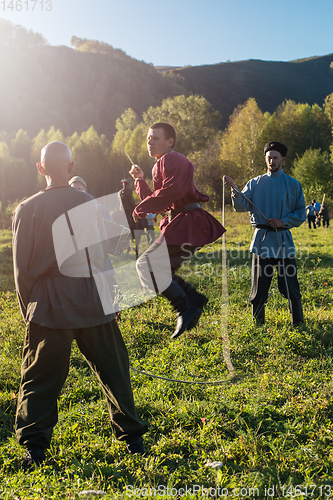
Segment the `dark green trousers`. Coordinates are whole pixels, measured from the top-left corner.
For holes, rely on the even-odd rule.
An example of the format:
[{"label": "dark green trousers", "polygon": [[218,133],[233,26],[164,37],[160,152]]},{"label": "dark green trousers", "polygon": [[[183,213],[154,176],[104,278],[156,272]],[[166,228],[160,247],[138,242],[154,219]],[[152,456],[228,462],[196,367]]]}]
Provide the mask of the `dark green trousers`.
[{"label": "dark green trousers", "polygon": [[51,329],[32,323],[28,323],[23,352],[22,367],[16,419],[16,435],[19,443],[23,445],[36,445],[48,448],[51,440],[52,432],[58,420],[57,401],[69,370],[71,347],[74,338],[89,365],[96,375],[106,396],[112,429],[117,439],[124,439],[128,436],[135,436],[144,434],[147,430],[147,425],[139,416],[135,408],[129,373],[129,362],[127,350],[117,324],[115,320],[102,325],[81,329],[59,330]]}]

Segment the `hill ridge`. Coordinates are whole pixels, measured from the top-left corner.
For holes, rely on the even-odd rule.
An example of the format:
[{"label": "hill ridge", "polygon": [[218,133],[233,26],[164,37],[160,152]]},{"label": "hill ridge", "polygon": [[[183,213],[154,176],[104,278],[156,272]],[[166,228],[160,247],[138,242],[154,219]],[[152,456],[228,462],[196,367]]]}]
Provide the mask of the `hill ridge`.
[{"label": "hill ridge", "polygon": [[268,61],[253,59],[198,66],[173,67],[161,71],[149,64],[130,57],[119,49],[114,49],[114,54],[75,50],[66,46],[43,45],[34,47],[3,46],[0,55],[0,64],[3,69],[0,85],[1,95],[7,97],[0,102],[0,129],[12,134],[23,128],[32,138],[41,128],[48,129],[53,125],[67,135],[85,130],[93,125],[99,134],[104,133],[110,140],[115,132],[115,120],[130,106],[139,116],[151,106],[159,106],[163,99],[181,94],[198,94],[204,96],[222,115],[221,128],[226,127],[233,110],[251,97],[255,99],[263,112],[273,112],[284,101],[290,99],[297,102],[322,105],[326,96],[333,92],[333,70],[331,66],[333,55],[316,56],[294,61]]}]

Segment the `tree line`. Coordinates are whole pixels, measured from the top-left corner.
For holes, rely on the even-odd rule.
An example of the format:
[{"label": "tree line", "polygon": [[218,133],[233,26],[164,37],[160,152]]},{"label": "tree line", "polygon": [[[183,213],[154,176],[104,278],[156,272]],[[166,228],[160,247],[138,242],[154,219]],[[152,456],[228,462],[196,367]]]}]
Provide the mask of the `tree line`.
[{"label": "tree line", "polygon": [[326,98],[322,108],[318,105],[299,104],[292,101],[283,102],[272,114],[262,112],[253,98],[235,109],[230,119],[228,127],[223,131],[219,130],[220,114],[212,108],[206,99],[196,95],[188,96],[182,95],[165,99],[160,106],[150,107],[140,116],[130,107],[116,120],[116,133],[111,141],[103,134],[99,135],[92,125],[84,132],[65,136],[61,130],[52,127],[47,131],[43,129],[34,137],[29,137],[28,133],[21,129],[15,135],[2,131],[0,135],[0,199],[2,212],[17,202],[45,187],[45,180],[37,174],[36,164],[39,160],[41,147],[54,140],[65,142],[71,148],[75,165],[73,175],[79,175],[86,180],[89,192],[96,197],[116,192],[121,188],[121,178],[127,177],[131,165],[125,153],[129,154],[133,161],[143,167],[147,180],[151,178],[153,159],[149,157],[146,148],[146,135],[150,124],[157,121],[165,121],[171,123],[177,131],[177,141],[175,150],[186,155],[195,166],[195,185],[210,196],[209,209],[219,209],[222,201],[222,179],[224,174],[231,175],[241,189],[250,177],[265,173],[263,150],[266,141],[277,140],[287,145],[288,151],[285,166],[285,172],[296,177],[302,184],[308,202],[313,197],[320,199],[325,191],[327,197],[333,197],[332,159],[333,153],[332,127],[333,122],[333,93]]}]

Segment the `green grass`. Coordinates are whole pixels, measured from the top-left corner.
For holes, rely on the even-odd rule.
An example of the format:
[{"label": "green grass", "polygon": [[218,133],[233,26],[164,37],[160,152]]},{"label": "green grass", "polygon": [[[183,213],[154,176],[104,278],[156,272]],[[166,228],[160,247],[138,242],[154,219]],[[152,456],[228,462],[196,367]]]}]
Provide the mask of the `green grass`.
[{"label": "green grass", "polygon": [[[19,467],[24,451],[16,442],[14,431],[15,410],[20,374],[20,360],[24,331],[13,286],[9,231],[0,232],[0,369],[0,499],[67,499],[94,498],[78,494],[86,489],[106,492],[102,498],[157,498],[252,498],[327,498],[333,486],[333,408],[332,377],[333,330],[332,321],[333,255],[331,230],[309,231],[305,225],[292,231],[299,252],[298,267],[306,324],[297,330],[291,327],[287,301],[280,296],[274,279],[266,311],[267,320],[264,327],[253,326],[249,302],[251,257],[248,250],[252,234],[247,215],[227,212],[226,222],[227,264],[229,298],[227,323],[221,320],[222,290],[221,261],[221,241],[203,249],[183,272],[190,282],[211,298],[197,328],[173,343],[169,339],[175,325],[175,314],[166,300],[160,296],[140,306],[123,312],[121,329],[128,348],[132,367],[174,379],[209,381],[224,380],[222,385],[186,385],[150,378],[133,371],[132,380],[135,399],[140,413],[150,424],[144,441],[150,451],[149,457],[127,456],[124,444],[113,439],[103,394],[75,345],[73,349],[70,372],[59,401],[59,419],[45,465],[25,475]],[[235,370],[232,377],[228,372],[223,354],[223,340],[227,329],[230,340],[231,360]],[[208,466],[219,461],[218,469]]]}]

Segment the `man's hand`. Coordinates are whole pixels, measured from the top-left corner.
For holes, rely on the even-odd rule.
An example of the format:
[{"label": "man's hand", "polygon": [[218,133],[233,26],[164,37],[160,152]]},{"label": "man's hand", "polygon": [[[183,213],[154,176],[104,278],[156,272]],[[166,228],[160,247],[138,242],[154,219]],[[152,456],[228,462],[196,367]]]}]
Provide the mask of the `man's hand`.
[{"label": "man's hand", "polygon": [[237,188],[236,184],[235,184],[233,179],[229,176],[224,175],[226,176],[223,177],[225,185],[228,186],[232,187],[236,189],[237,189]]},{"label": "man's hand", "polygon": [[139,219],[139,217],[137,217],[137,216],[133,214],[132,217],[135,223],[137,223]]},{"label": "man's hand", "polygon": [[134,179],[143,179],[144,175],[142,170],[141,169],[138,165],[132,165],[132,167],[129,173]]},{"label": "man's hand", "polygon": [[235,183],[231,177],[229,176],[224,176],[223,179],[226,186],[229,186],[237,190],[235,194],[234,195],[233,194],[234,198],[238,198],[239,192],[238,194],[238,189]]},{"label": "man's hand", "polygon": [[266,222],[273,228],[278,228],[283,226],[283,221],[281,219],[277,218],[271,218]]}]

